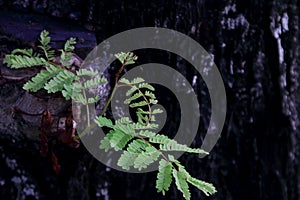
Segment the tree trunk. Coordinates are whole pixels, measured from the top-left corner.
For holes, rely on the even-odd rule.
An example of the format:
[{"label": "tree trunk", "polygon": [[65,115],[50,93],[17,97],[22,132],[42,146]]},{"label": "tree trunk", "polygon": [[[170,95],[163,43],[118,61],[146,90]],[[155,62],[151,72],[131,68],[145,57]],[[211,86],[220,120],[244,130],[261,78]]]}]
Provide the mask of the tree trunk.
[{"label": "tree trunk", "polygon": [[[82,1],[73,1],[72,5],[61,12],[59,7],[48,9],[53,1],[49,0],[44,8],[48,14],[66,13],[58,16],[67,17],[76,11],[78,18],[71,23],[82,23],[90,29],[94,28],[98,43],[117,33],[134,28],[152,26],[164,27],[176,30],[186,34],[196,40],[210,53],[214,56],[214,60],[220,71],[225,84],[228,104],[226,122],[220,139],[209,156],[203,159],[190,155],[185,155],[180,159],[193,176],[214,184],[218,191],[211,199],[265,199],[274,199],[291,200],[300,198],[299,190],[299,155],[300,149],[298,132],[299,92],[298,82],[299,78],[299,10],[300,2],[296,0],[287,1],[279,0],[261,1],[255,0],[237,1],[227,0],[128,1],[124,2],[110,0],[91,0],[81,8]],[[57,149],[63,172],[58,176],[52,173],[50,161],[39,157],[37,141],[33,139],[37,133],[32,131],[31,124],[15,120],[10,117],[12,106],[17,102],[22,106],[27,106],[27,101],[21,102],[20,97],[27,94],[21,89],[22,82],[9,82],[1,82],[1,99],[0,150],[2,157],[0,164],[0,195],[2,199],[25,199],[26,191],[34,191],[34,195],[44,199],[107,199],[162,199],[161,194],[156,194],[155,183],[156,173],[140,174],[128,174],[108,169],[90,156],[84,148],[73,150],[62,146]],[[140,63],[157,62],[176,67],[191,83],[196,72],[187,65],[177,64],[181,61],[176,55],[153,50],[140,50],[141,58]],[[210,104],[209,97],[204,81],[193,87],[200,94],[201,110],[201,125],[194,145],[200,146],[210,119]],[[173,184],[165,199],[183,199]],[[7,46],[5,50],[21,46],[20,40],[13,42],[1,36]],[[193,188],[192,199],[205,199],[204,194]],[[4,7],[17,9],[13,2],[1,1]],[[37,12],[33,7],[35,1],[26,1],[31,3],[26,7],[27,11]],[[47,105],[52,105],[52,102],[40,102],[42,106],[37,105],[36,111]],[[176,121],[180,116],[174,115],[168,122]],[[167,100],[166,104],[175,105],[177,101]],[[109,71],[113,77],[117,69],[112,68]],[[177,111],[178,106],[173,106],[173,112]],[[168,130],[171,134],[176,127]],[[163,92],[160,97],[164,98]]]}]

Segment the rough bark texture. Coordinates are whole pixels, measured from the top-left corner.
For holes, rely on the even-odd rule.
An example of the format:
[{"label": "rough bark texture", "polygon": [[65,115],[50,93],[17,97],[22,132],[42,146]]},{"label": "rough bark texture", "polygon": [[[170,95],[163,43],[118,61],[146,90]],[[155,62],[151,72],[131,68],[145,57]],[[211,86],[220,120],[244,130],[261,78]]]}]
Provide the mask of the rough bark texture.
[{"label": "rough bark texture", "polygon": [[[37,7],[43,8],[46,14],[61,17],[62,22],[75,11],[80,17],[71,23],[80,23],[94,27],[98,43],[106,38],[122,31],[137,27],[150,26],[166,27],[180,31],[199,41],[202,46],[213,55],[224,80],[228,101],[228,111],[225,126],[220,140],[209,156],[201,160],[197,156],[185,155],[182,160],[191,174],[214,184],[219,192],[215,195],[206,199],[273,199],[292,200],[300,198],[299,129],[298,113],[299,109],[299,89],[298,85],[299,75],[299,10],[300,2],[296,0],[287,1],[279,0],[262,1],[254,0],[239,1],[225,0],[193,0],[188,2],[184,0],[168,1],[131,1],[123,2],[110,0],[89,1],[88,5],[80,1],[72,1],[72,6],[64,6],[63,1],[45,0],[43,4],[39,1],[0,1],[2,7],[29,12],[40,12]],[[63,170],[59,177],[53,174],[50,161],[39,157],[37,142],[28,137],[29,123],[17,122],[10,117],[10,107],[16,102],[25,94],[21,89],[22,82],[9,82],[1,81],[1,100],[0,149],[2,158],[0,162],[0,194],[2,199],[25,199],[29,196],[44,199],[117,199],[163,199],[155,190],[155,173],[145,174],[127,174],[108,169],[96,161],[82,148],[75,150],[62,146],[57,149]],[[146,52],[141,62],[154,61],[174,66],[181,66],[177,69],[191,81],[195,72],[185,65],[177,65],[179,59],[175,55],[163,54],[154,51]],[[199,92],[203,90],[201,97],[201,129],[195,141],[195,145],[199,146],[209,122],[210,108],[208,94],[202,82],[194,88]],[[12,39],[1,34],[3,54],[14,48],[29,45],[21,40]],[[181,195],[173,185],[165,199],[181,199]],[[192,199],[205,199],[204,194],[192,188]],[[0,25],[10,24],[8,20]],[[25,33],[21,39],[27,38]],[[115,70],[111,70],[112,76]]]}]

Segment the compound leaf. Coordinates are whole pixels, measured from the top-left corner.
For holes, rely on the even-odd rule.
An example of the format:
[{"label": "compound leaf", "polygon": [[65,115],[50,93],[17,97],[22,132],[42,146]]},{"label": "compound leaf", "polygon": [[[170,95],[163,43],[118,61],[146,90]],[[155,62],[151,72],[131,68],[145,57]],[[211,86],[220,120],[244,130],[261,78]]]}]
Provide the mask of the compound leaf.
[{"label": "compound leaf", "polygon": [[163,159],[159,162],[159,166],[156,183],[156,187],[158,191],[163,193],[164,196],[165,194],[165,192],[168,191],[172,181],[172,165],[171,163],[166,161]]}]

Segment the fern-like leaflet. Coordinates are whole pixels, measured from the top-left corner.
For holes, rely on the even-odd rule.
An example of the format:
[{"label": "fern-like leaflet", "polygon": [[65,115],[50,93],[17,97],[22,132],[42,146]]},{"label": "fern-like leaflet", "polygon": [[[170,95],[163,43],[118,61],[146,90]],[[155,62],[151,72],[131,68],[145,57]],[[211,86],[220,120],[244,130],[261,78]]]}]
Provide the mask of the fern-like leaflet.
[{"label": "fern-like leaflet", "polygon": [[[33,67],[37,66],[42,68],[38,74],[31,78],[22,88],[28,91],[35,92],[41,89],[45,89],[49,93],[61,92],[67,101],[71,99],[78,103],[81,103],[85,105],[97,102],[100,98],[97,96],[87,98],[85,94],[88,90],[95,88],[100,84],[106,83],[107,81],[101,74],[85,69],[79,69],[74,72],[69,70],[68,67],[73,63],[71,63],[73,52],[75,48],[76,41],[73,37],[66,41],[64,48],[60,50],[60,57],[55,57],[55,50],[50,45],[51,39],[48,31],[45,30],[41,32],[39,41],[40,43],[39,47],[42,51],[43,55],[36,53],[31,49],[15,49],[12,53],[5,56],[4,63],[6,63],[9,68],[17,68]],[[81,78],[85,76],[85,79]]]},{"label": "fern-like leaflet", "polygon": [[[216,192],[214,186],[190,176],[186,171],[179,161],[175,160],[171,153],[177,151],[206,154],[209,154],[201,149],[195,148],[191,148],[174,140],[169,138],[165,135],[158,134],[154,131],[157,127],[153,121],[148,119],[153,119],[156,114],[162,113],[162,110],[158,109],[151,110],[151,105],[158,103],[153,92],[155,90],[153,86],[144,82],[144,79],[138,77],[131,81],[123,78],[119,81],[124,86],[128,86],[129,88],[126,94],[128,98],[123,102],[136,110],[136,114],[138,118],[137,122],[131,121],[127,116],[116,120],[115,123],[106,117],[100,116],[94,119],[98,126],[111,129],[107,135],[100,141],[100,149],[104,149],[106,151],[113,149],[117,151],[123,150],[117,164],[125,170],[129,170],[133,168],[140,170],[145,169],[155,162],[159,160],[159,170],[157,176],[156,185],[157,191],[165,194],[165,192],[169,190],[172,180],[172,175],[178,189],[181,191],[185,199],[189,200],[191,197],[188,184],[192,184],[201,190],[207,195],[210,195]],[[143,108],[145,107],[149,108],[146,110]]]},{"label": "fern-like leaflet", "polygon": [[166,161],[167,160],[162,159],[159,163],[159,167],[157,177],[156,183],[156,187],[158,191],[158,192],[162,192],[163,195],[165,195],[165,192],[168,191],[172,181],[172,165],[171,163]]},{"label": "fern-like leaflet", "polygon": [[72,84],[75,79],[75,74],[67,70],[61,70],[55,77],[45,84],[44,89],[46,89],[49,93],[53,93],[64,90],[63,89],[65,84],[70,85]]},{"label": "fern-like leaflet", "polygon": [[[172,175],[175,181],[175,184],[182,193],[186,200],[190,199],[189,183],[201,190],[208,196],[213,194],[217,191],[213,185],[197,179],[191,176],[180,163],[179,161],[174,159],[172,152],[177,151],[207,154],[204,150],[196,148],[191,148],[165,136],[155,132],[159,125],[155,123],[155,115],[164,112],[159,109],[152,109],[151,106],[158,103],[154,94],[155,88],[151,85],[145,82],[143,78],[137,77],[130,81],[123,78],[118,81],[120,75],[126,65],[134,64],[137,58],[132,52],[124,53],[122,52],[116,55],[122,66],[116,76],[116,84],[114,89],[112,95],[119,86],[126,86],[129,88],[126,94],[127,98],[124,103],[129,105],[130,108],[134,109],[137,117],[137,122],[134,122],[127,117],[123,117],[114,121],[102,116],[107,108],[111,98],[110,98],[100,116],[95,119],[96,124],[101,127],[105,127],[110,129],[106,135],[100,142],[99,148],[106,151],[113,150],[118,151],[123,150],[117,164],[125,170],[129,170],[133,168],[140,170],[145,169],[155,162],[159,163],[156,185],[156,189],[164,195],[169,189],[172,182]],[[43,31],[40,35],[40,44],[38,47],[42,50],[44,55],[38,53],[34,53],[32,49],[16,49],[10,55],[6,55],[4,62],[8,67],[15,68],[21,68],[38,66],[42,68],[38,74],[31,78],[23,87],[26,90],[34,92],[44,88],[49,93],[61,92],[65,99],[74,101],[86,105],[94,103],[100,100],[98,96],[87,98],[85,93],[94,89],[100,84],[106,83],[108,81],[96,72],[85,69],[79,69],[75,71],[68,70],[72,62],[72,56],[76,42],[75,38],[70,38],[65,44],[63,49],[60,50],[60,56],[56,57],[55,52],[50,45],[51,39],[47,31]]]},{"label": "fern-like leaflet", "polygon": [[15,68],[15,69],[24,68],[35,66],[39,66],[47,64],[47,62],[44,58],[36,56],[28,56],[27,54],[25,55],[18,55],[12,54],[10,55],[6,55],[4,61],[4,63],[6,63],[8,67]]},{"label": "fern-like leaflet", "polygon": [[[182,193],[185,199],[189,200],[191,197],[188,184],[192,184],[202,191],[207,195],[214,194],[216,191],[213,185],[197,179],[193,177],[186,171],[181,163],[172,156],[171,152],[176,151],[195,153],[208,154],[206,151],[198,148],[191,148],[172,139],[171,139],[164,135],[158,134],[154,130],[159,126],[154,123],[156,114],[162,113],[163,111],[159,109],[152,110],[151,106],[157,103],[154,93],[155,89],[152,85],[145,83],[144,79],[137,77],[131,81],[124,78],[120,79],[115,88],[119,86],[128,86],[129,88],[126,93],[127,99],[123,102],[136,110],[137,122],[132,121],[127,117],[123,117],[113,122],[108,118],[101,116],[97,117],[95,120],[98,126],[111,129],[107,135],[100,141],[100,149],[107,151],[114,148],[116,151],[123,150],[123,152],[119,159],[117,164],[125,170],[130,170],[132,167],[139,170],[145,169],[154,162],[159,160],[159,166],[156,183],[157,191],[165,194],[165,192],[169,190],[172,180],[172,175],[175,180],[175,184]],[[121,69],[126,65],[126,60],[135,60],[127,57],[134,55],[121,53],[116,55],[117,57],[123,65]],[[130,63],[131,65],[134,61]]]},{"label": "fern-like leaflet", "polygon": [[44,70],[42,70],[29,81],[25,84],[24,83],[23,89],[30,91],[35,92],[43,88],[44,88],[45,84],[52,78],[54,77],[62,71],[61,67],[52,65],[50,65]]},{"label": "fern-like leaflet", "polygon": [[60,56],[62,64],[66,66],[70,66],[71,65],[70,60],[71,62],[72,52],[73,52],[75,48],[74,46],[76,43],[76,42],[75,38],[70,38],[66,43],[65,42],[64,49],[59,51],[61,51],[61,56]]},{"label": "fern-like leaflet", "polygon": [[42,49],[47,59],[47,60],[51,61],[55,60],[55,52],[51,47],[49,44],[51,41],[51,39],[49,35],[49,32],[45,30],[43,30],[40,35],[40,40],[39,40],[41,44],[41,45],[37,46]]}]

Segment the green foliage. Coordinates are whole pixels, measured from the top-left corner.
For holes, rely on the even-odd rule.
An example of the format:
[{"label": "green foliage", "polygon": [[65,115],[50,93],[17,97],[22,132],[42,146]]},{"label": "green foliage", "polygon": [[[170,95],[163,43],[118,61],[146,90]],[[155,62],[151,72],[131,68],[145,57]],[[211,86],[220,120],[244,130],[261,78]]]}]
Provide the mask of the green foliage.
[{"label": "green foliage", "polygon": [[40,36],[40,40],[39,40],[41,44],[41,45],[37,46],[40,48],[44,51],[45,57],[46,55],[47,60],[51,61],[55,60],[55,51],[51,49],[51,45],[50,47],[49,44],[51,40],[50,35],[49,37],[49,32],[45,30],[41,32]]},{"label": "green foliage", "polygon": [[[149,144],[145,143],[147,142],[141,139],[136,139],[134,140],[128,145],[127,150],[128,152],[135,153],[142,153],[148,145]],[[121,164],[120,166],[122,166]]]},{"label": "green foliage", "polygon": [[[155,117],[154,114],[158,114],[162,112],[160,109],[156,109],[152,111],[150,108],[152,104],[153,105],[157,103],[157,102],[156,98],[153,92],[155,90],[153,86],[143,81],[145,80],[139,77],[137,77],[130,81],[124,78],[122,78],[119,82],[124,84],[130,87],[130,89],[126,92],[126,96],[128,97],[124,102],[125,104],[129,104],[129,107],[134,108],[136,108],[136,114],[138,118],[138,122],[145,125],[145,124],[149,124],[150,121],[155,121]],[[147,110],[144,110],[143,107],[147,107]]]},{"label": "green foliage", "polygon": [[34,53],[32,49],[15,49],[12,53],[5,56],[4,63],[6,63],[9,68],[21,68],[38,66],[42,68],[39,73],[34,76],[28,82],[24,84],[23,89],[33,92],[36,92],[41,89],[45,89],[49,93],[61,92],[67,101],[71,99],[74,101],[85,105],[97,102],[100,98],[98,96],[86,98],[86,94],[87,90],[95,88],[99,85],[107,82],[107,80],[100,74],[96,72],[85,69],[79,69],[75,71],[72,71],[68,68],[71,64],[72,57],[76,42],[74,38],[67,40],[64,46],[64,49],[59,50],[60,54],[60,59],[55,57],[55,51],[50,45],[51,39],[48,32],[44,30],[40,35],[40,45],[38,46],[43,52],[43,56],[37,53]]},{"label": "green foliage", "polygon": [[100,143],[99,148],[105,150],[106,153],[108,151],[112,148],[111,143],[110,141],[114,133],[114,130],[110,130],[108,134],[106,134],[106,136],[102,139]]},{"label": "green foliage", "polygon": [[215,188],[212,184],[199,180],[191,176],[180,163],[180,162],[176,160],[171,156],[172,157],[168,157],[177,165],[178,170],[174,169],[173,170],[173,177],[175,178],[176,184],[178,188],[183,194],[183,195],[186,199],[190,199],[186,197],[190,197],[189,192],[188,182],[189,183],[201,190],[206,196],[209,196],[217,192]]},{"label": "green foliage", "polygon": [[165,151],[179,151],[193,153],[208,154],[207,152],[201,149],[187,147],[186,145],[180,144],[176,142],[177,141],[168,138],[167,136],[158,134],[150,138],[150,142],[160,144],[160,150]]},{"label": "green foliage", "polygon": [[[183,165],[172,156],[172,152],[177,151],[193,153],[209,154],[203,150],[198,148],[191,148],[174,140],[167,137],[166,135],[158,134],[156,130],[159,126],[155,123],[155,116],[163,112],[160,108],[152,109],[153,105],[158,104],[154,93],[155,88],[139,76],[130,81],[123,78],[115,85],[114,92],[120,84],[128,87],[126,94],[127,98],[124,103],[134,110],[137,117],[136,123],[127,117],[122,117],[113,121],[101,115],[95,118],[95,123],[100,127],[105,127],[110,130],[100,142],[99,148],[106,151],[113,150],[118,151],[123,150],[117,164],[125,170],[129,170],[132,168],[139,170],[145,169],[155,162],[159,162],[156,184],[156,189],[164,195],[169,189],[172,182],[172,175],[175,180],[175,184],[179,191],[181,191],[185,199],[189,200],[191,197],[189,189],[189,183],[202,191],[208,196],[213,194],[217,191],[212,184],[197,179],[193,177],[185,170]],[[41,67],[40,71],[23,86],[25,90],[33,92],[44,89],[49,93],[61,92],[65,99],[80,103],[86,105],[94,103],[100,100],[98,96],[87,98],[87,93],[107,81],[101,74],[87,69],[77,69],[69,70],[72,63],[72,57],[76,42],[75,38],[70,38],[65,44],[63,49],[59,50],[60,55],[56,54],[55,50],[50,47],[51,38],[48,31],[42,31],[40,35],[40,44],[38,47],[42,50],[43,55],[36,53],[31,49],[17,49],[5,57],[4,62],[9,68]],[[117,80],[125,65],[134,64],[138,57],[131,52],[125,53],[122,52],[114,56],[123,64],[117,75]],[[106,109],[111,100],[111,97],[104,108]]]},{"label": "green foliage", "polygon": [[75,74],[69,71],[65,70],[61,70],[56,76],[47,83],[45,84],[44,89],[45,89],[50,93],[54,93],[63,90],[65,84],[69,84],[68,85],[72,84],[76,77]]},{"label": "green foliage", "polygon": [[28,56],[26,52],[25,51],[18,51],[23,53],[25,52],[26,55],[17,55],[13,54],[7,55],[5,56],[4,63],[6,63],[8,67],[17,69],[21,68],[25,68],[35,66],[47,65],[47,61],[43,58],[36,56]]},{"label": "green foliage", "polygon": [[104,126],[111,128],[113,128],[113,124],[111,120],[105,117],[100,116],[96,118],[95,121],[99,127],[106,127]]},{"label": "green foliage", "polygon": [[116,58],[124,65],[134,64],[138,57],[131,52],[126,53],[123,52],[115,54]]},{"label": "green foliage", "polygon": [[54,77],[62,71],[61,67],[52,65],[49,66],[45,68],[47,69],[43,70],[42,70],[29,81],[25,84],[24,83],[23,89],[30,91],[35,92],[43,88],[48,81],[49,80]]},{"label": "green foliage", "polygon": [[122,168],[126,170],[130,170],[130,166],[131,168],[134,164],[135,159],[136,159],[139,154],[137,153],[126,151],[125,150],[119,159],[117,164],[122,167]]},{"label": "green foliage", "polygon": [[204,192],[206,196],[209,196],[217,192],[215,188],[212,184],[199,180],[190,176],[189,176],[187,180],[188,182]]},{"label": "green foliage", "polygon": [[125,104],[129,104],[134,100],[138,99],[138,98],[142,97],[143,94],[140,92],[135,93],[133,96],[132,96],[124,101]]},{"label": "green foliage", "polygon": [[84,98],[82,94],[83,87],[82,84],[78,82],[75,82],[71,85],[66,85],[65,83],[64,88],[62,91],[62,94],[65,98],[67,100],[71,99],[75,101],[76,102],[81,102],[80,100],[81,98],[85,99]]},{"label": "green foliage", "polygon": [[117,151],[123,149],[127,143],[128,142],[132,139],[132,136],[123,132],[124,131],[116,129],[112,132],[112,136],[108,139],[110,139],[110,143],[111,147],[115,149]]},{"label": "green foliage", "polygon": [[67,41],[64,46],[64,50],[60,50],[61,52],[61,56],[60,56],[62,64],[66,66],[70,66],[71,64],[72,52],[74,51],[76,42],[75,38],[71,38],[68,40]]},{"label": "green foliage", "polygon": [[190,193],[188,184],[186,180],[186,174],[182,171],[178,171],[174,169],[173,170],[173,176],[175,180],[175,183],[178,189],[182,192],[184,197],[186,200],[190,200],[191,195]]},{"label": "green foliage", "polygon": [[147,167],[154,162],[160,157],[161,153],[161,152],[156,150],[153,146],[150,146],[145,148],[145,151],[142,152],[138,154],[138,155],[134,161],[134,168],[140,170],[144,168],[148,168]]},{"label": "green foliage", "polygon": [[126,94],[128,98],[123,102],[126,104],[135,109],[138,121],[134,122],[127,117],[123,117],[118,119],[114,122],[107,118],[102,116],[96,117],[95,122],[101,127],[106,127],[110,129],[109,133],[101,140],[99,148],[109,152],[110,148],[117,151],[124,150],[117,162],[118,166],[126,170],[133,168],[140,170],[145,169],[155,162],[159,160],[159,166],[156,183],[157,191],[162,193],[164,195],[166,191],[168,191],[172,182],[172,176],[174,177],[176,186],[182,193],[185,199],[189,200],[191,197],[189,189],[189,183],[195,186],[199,189],[203,191],[206,195],[210,195],[216,192],[214,187],[210,184],[199,180],[190,176],[181,163],[172,156],[172,152],[177,151],[206,154],[209,154],[200,148],[191,148],[174,140],[167,137],[166,135],[158,134],[154,131],[159,127],[153,121],[155,115],[164,112],[160,109],[151,109],[152,105],[158,103],[153,92],[156,89],[151,85],[144,82],[144,79],[138,77],[131,81],[123,78],[118,82],[124,84],[129,88]]},{"label": "green foliage", "polygon": [[165,192],[168,191],[172,181],[172,165],[171,163],[166,161],[163,159],[159,162],[159,166],[156,183],[156,187],[158,191],[163,193],[164,196],[165,194]]},{"label": "green foliage", "polygon": [[11,54],[16,55],[24,55],[30,57],[39,57],[41,56],[37,53],[32,51],[34,50],[32,49],[17,49],[13,50]]},{"label": "green foliage", "polygon": [[[96,77],[86,81],[83,83],[82,84],[79,80],[78,82],[78,76],[74,76],[76,81],[69,84],[67,82],[63,85],[63,89],[61,90],[62,94],[67,100],[71,99],[76,102],[79,103],[81,103],[85,105],[94,103],[100,100],[98,96],[86,98],[85,95],[88,89],[94,88],[101,84],[103,84],[107,82],[107,81],[105,78],[101,77]],[[92,74],[92,72],[89,73]]]},{"label": "green foliage", "polygon": [[94,77],[100,74],[97,72],[92,71],[82,68],[84,69],[80,69],[76,72],[77,76],[82,77],[86,76],[89,77]]},{"label": "green foliage", "polygon": [[95,88],[101,84],[106,83],[107,81],[107,79],[103,77],[94,77],[96,78],[92,78],[84,82],[83,85],[84,88],[87,89]]}]

